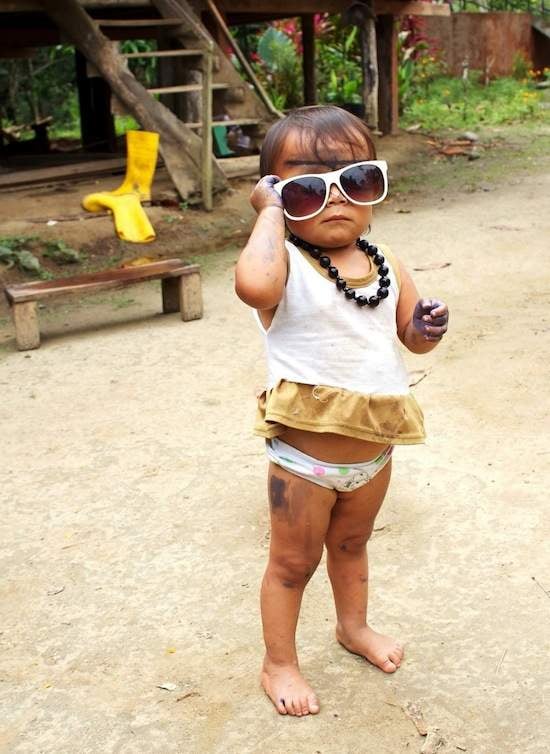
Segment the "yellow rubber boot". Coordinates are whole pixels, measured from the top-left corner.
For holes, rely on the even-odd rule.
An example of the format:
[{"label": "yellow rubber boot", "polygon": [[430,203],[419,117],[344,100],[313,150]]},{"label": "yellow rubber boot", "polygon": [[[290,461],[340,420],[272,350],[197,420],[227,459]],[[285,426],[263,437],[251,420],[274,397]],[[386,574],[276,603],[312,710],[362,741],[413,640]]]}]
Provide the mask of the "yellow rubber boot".
[{"label": "yellow rubber boot", "polygon": [[122,240],[138,243],[147,243],[153,241],[156,236],[155,232],[141,204],[137,193],[129,193],[117,196],[110,192],[101,192],[87,195],[82,202],[83,207],[89,211],[96,212],[108,209],[112,212],[117,234]]},{"label": "yellow rubber boot", "polygon": [[127,163],[126,174],[123,182],[116,190],[93,193],[84,197],[81,204],[87,211],[98,212],[108,208],[113,213],[116,231],[119,237],[124,240],[139,243],[146,243],[155,239],[156,234],[145,212],[141,206],[140,201],[148,201],[151,197],[151,187],[156,166],[158,152],[159,136],[156,132],[138,131],[128,131],[126,135],[127,147]]},{"label": "yellow rubber boot", "polygon": [[149,201],[151,197],[151,187],[156,167],[159,141],[159,134],[155,132],[141,131],[128,131],[126,135],[127,151],[127,162],[126,173],[123,183],[116,189],[110,193],[116,196],[131,193],[137,193],[141,201]]}]

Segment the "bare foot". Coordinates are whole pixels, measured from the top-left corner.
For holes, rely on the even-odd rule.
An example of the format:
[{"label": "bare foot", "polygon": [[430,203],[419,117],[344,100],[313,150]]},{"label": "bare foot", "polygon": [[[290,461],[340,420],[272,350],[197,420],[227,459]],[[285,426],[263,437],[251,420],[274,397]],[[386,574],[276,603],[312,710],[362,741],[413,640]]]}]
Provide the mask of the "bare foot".
[{"label": "bare foot", "polygon": [[261,683],[266,693],[273,703],[278,712],[283,715],[287,714],[297,716],[316,714],[320,711],[320,706],[316,695],[301,675],[297,666],[293,665],[277,665],[265,657],[261,675]]},{"label": "bare foot", "polygon": [[348,651],[362,656],[370,662],[387,673],[393,673],[399,668],[404,654],[403,646],[391,637],[376,632],[368,626],[363,627],[352,633],[345,632],[339,624],[336,629],[336,638]]}]

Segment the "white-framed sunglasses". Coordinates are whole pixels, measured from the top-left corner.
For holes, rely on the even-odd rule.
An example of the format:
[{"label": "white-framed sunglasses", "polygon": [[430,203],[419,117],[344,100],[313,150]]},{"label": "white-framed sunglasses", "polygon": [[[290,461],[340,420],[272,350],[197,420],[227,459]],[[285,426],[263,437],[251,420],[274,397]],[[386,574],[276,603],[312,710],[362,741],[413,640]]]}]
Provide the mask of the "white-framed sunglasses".
[{"label": "white-framed sunglasses", "polygon": [[298,221],[312,218],[321,212],[328,203],[331,187],[333,183],[347,199],[354,204],[366,206],[382,202],[388,193],[387,162],[379,160],[356,162],[338,170],[321,173],[298,175],[278,182],[272,187],[281,197],[285,216],[289,219]]}]

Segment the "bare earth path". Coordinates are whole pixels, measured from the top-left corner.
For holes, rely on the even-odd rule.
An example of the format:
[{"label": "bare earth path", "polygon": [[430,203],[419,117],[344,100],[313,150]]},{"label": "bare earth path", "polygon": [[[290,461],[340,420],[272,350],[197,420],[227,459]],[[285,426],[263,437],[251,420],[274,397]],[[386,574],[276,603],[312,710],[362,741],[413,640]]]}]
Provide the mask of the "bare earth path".
[{"label": "bare earth path", "polygon": [[155,287],[138,289],[117,307],[70,305],[43,317],[44,345],[36,352],[16,353],[8,336],[0,356],[2,464],[0,667],[0,751],[16,754],[253,754],[397,754],[420,751],[423,741],[401,707],[413,700],[444,739],[438,751],[483,754],[543,754],[550,736],[550,555],[548,545],[550,258],[548,254],[550,175],[540,172],[515,179],[511,186],[465,194],[437,203],[408,202],[409,215],[386,209],[378,214],[373,239],[389,243],[411,268],[452,265],[413,273],[422,294],[444,297],[451,307],[451,332],[445,344],[428,356],[407,358],[414,382],[427,373],[414,389],[427,417],[428,444],[397,450],[393,482],[372,542],[372,624],[405,640],[407,659],[395,676],[386,676],[335,644],[329,584],[322,564],[307,590],[299,632],[302,667],[323,702],[316,718],[278,718],[257,684],[262,651],[257,593],[268,545],[262,442],[251,435],[255,391],[263,376],[261,343],[249,312],[232,294],[234,252],[220,254],[204,268],[205,317],[193,324],[157,315],[161,295]]}]

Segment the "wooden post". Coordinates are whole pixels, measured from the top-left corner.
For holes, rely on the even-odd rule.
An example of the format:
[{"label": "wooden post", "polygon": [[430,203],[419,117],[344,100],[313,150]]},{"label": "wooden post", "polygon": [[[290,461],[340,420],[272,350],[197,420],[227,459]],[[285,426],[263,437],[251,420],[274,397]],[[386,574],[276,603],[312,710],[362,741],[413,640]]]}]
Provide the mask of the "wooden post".
[{"label": "wooden post", "polygon": [[12,312],[15,329],[16,341],[18,350],[27,350],[39,348],[40,344],[40,335],[37,314],[37,304],[34,300],[27,302],[12,304]]},{"label": "wooden post", "polygon": [[315,60],[315,45],[314,14],[303,14],[301,17],[302,43],[303,53],[302,57],[304,84],[304,105],[313,105],[317,103],[316,79]]},{"label": "wooden post", "polygon": [[397,55],[397,28],[394,15],[379,15],[377,21],[378,59],[379,87],[379,129],[386,134],[396,134],[398,129],[398,95],[397,74],[398,70]]},{"label": "wooden post", "polygon": [[186,321],[200,319],[203,315],[202,292],[201,286],[200,269],[198,265],[190,265],[183,273],[179,279],[180,291],[180,307],[182,320]]},{"label": "wooden post", "polygon": [[180,278],[165,278],[161,280],[162,306],[163,313],[172,313],[180,311]]},{"label": "wooden post", "polygon": [[212,46],[205,52],[201,60],[202,81],[201,104],[202,113],[201,148],[201,192],[203,208],[207,211],[211,211],[213,207],[212,196],[212,169],[213,149],[212,116],[213,97],[212,92],[212,61],[213,55]]},{"label": "wooden post", "polygon": [[378,99],[379,93],[377,46],[375,18],[372,0],[365,3],[368,11],[360,27],[360,35],[362,59],[363,81],[363,101],[365,105],[365,119],[370,128],[377,130],[379,126]]},{"label": "wooden post", "polygon": [[111,91],[105,80],[98,76],[89,76],[87,63],[85,58],[79,51],[75,49],[75,61],[76,79],[78,91],[82,146],[89,151],[116,151],[116,137],[113,116],[111,110]]}]

